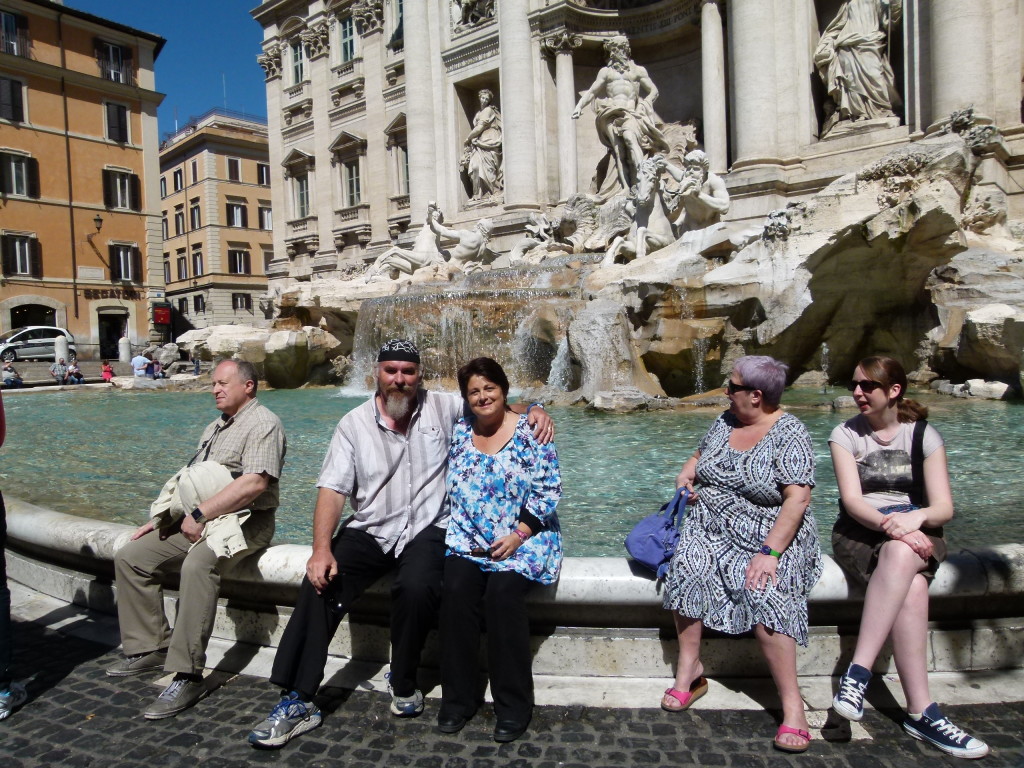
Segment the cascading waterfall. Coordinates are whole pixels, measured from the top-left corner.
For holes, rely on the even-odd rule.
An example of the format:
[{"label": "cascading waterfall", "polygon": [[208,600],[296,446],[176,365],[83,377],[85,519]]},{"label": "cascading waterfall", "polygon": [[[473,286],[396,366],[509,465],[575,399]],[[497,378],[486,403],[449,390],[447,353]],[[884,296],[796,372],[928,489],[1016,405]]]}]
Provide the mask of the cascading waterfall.
[{"label": "cascading waterfall", "polygon": [[706,360],[710,347],[710,339],[706,337],[698,337],[693,340],[692,346],[694,378],[694,392],[701,393],[706,391],[705,373],[706,371]]},{"label": "cascading waterfall", "polygon": [[559,391],[569,391],[572,374],[568,337],[563,336],[560,342],[555,356],[552,362],[547,382],[548,386]]},{"label": "cascading waterfall", "polygon": [[829,381],[830,355],[830,351],[827,342],[823,342],[821,346],[820,365],[824,378],[823,382],[822,393],[827,393]]}]

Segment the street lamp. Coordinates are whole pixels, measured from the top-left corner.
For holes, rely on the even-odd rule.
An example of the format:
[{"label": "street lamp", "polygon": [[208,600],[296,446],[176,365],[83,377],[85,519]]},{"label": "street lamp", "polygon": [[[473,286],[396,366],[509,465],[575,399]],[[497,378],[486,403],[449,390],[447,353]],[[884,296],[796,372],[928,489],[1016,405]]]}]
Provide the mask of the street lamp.
[{"label": "street lamp", "polygon": [[103,224],[103,219],[98,213],[93,220],[97,233],[99,233],[101,229]]}]

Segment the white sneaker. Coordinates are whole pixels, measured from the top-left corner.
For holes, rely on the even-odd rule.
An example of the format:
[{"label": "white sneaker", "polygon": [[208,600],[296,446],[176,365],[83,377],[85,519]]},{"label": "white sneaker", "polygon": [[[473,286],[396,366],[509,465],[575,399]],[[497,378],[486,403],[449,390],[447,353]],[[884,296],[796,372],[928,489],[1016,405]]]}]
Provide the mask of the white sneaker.
[{"label": "white sneaker", "polygon": [[23,684],[12,681],[7,691],[0,693],[0,720],[6,719],[13,711],[25,703],[29,697]]}]

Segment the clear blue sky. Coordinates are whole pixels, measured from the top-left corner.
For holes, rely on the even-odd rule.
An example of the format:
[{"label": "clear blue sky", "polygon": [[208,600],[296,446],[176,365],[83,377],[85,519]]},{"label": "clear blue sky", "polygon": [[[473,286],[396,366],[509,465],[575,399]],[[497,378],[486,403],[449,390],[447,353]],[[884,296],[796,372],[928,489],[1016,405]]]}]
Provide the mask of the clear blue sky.
[{"label": "clear blue sky", "polygon": [[175,113],[180,127],[190,118],[216,106],[261,117],[266,117],[266,101],[263,71],[255,60],[261,51],[262,29],[248,12],[259,5],[259,0],[65,0],[64,5],[164,37],[167,41],[156,63],[156,90],[167,95],[158,112],[160,138],[175,129]]}]

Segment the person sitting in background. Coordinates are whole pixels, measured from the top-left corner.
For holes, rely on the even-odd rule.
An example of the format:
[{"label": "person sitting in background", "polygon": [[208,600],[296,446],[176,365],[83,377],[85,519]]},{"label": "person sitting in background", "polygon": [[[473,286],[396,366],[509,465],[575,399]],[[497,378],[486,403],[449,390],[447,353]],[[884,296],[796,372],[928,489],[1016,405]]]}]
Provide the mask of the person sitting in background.
[{"label": "person sitting in background", "polygon": [[50,374],[54,379],[56,384],[61,385],[68,384],[69,380],[68,373],[69,369],[63,357],[60,357],[49,369]]},{"label": "person sitting in background", "polygon": [[101,368],[101,378],[106,382],[110,382],[114,377],[114,372],[112,367],[108,361],[103,361]]},{"label": "person sitting in background", "polygon": [[159,359],[154,359],[152,365],[152,378],[157,379],[167,378],[166,374],[163,370],[162,364]]},{"label": "person sitting in background", "polygon": [[132,358],[130,363],[132,367],[134,376],[141,377],[146,375],[146,368],[149,361],[146,356],[140,353]]},{"label": "person sitting in background", "polygon": [[2,373],[4,386],[8,388],[22,388],[24,384],[21,376],[13,366],[12,362],[4,363]]},{"label": "person sitting in background", "polygon": [[904,367],[893,358],[877,356],[863,359],[856,368],[849,388],[861,413],[832,430],[829,442],[840,498],[840,513],[833,527],[832,542],[835,559],[852,581],[866,586],[862,619],[851,664],[841,678],[832,708],[841,716],[854,721],[863,719],[865,694],[875,661],[887,638],[891,641],[893,656],[909,709],[902,726],[913,738],[924,741],[957,758],[979,758],[988,754],[989,746],[949,721],[931,697],[928,680],[928,587],[947,551],[942,526],[952,519],[954,511],[943,439],[925,420],[929,409],[904,397],[908,383]]},{"label": "person sitting in background", "polygon": [[499,743],[514,741],[527,731],[534,703],[529,621],[524,597],[533,583],[552,584],[558,579],[562,560],[562,542],[556,507],[562,492],[555,444],[537,442],[524,416],[510,411],[507,401],[509,381],[499,363],[485,356],[470,361],[458,371],[458,384],[471,415],[456,423],[448,458],[447,487],[451,510],[447,530],[440,623],[442,701],[437,724],[441,733],[457,733],[475,713],[478,705],[479,647],[482,622],[486,624],[489,675],[497,720],[492,738]]},{"label": "person sitting in background", "polygon": [[84,375],[79,367],[78,367],[76,362],[72,361],[68,366],[68,384],[83,384],[85,379]]}]

